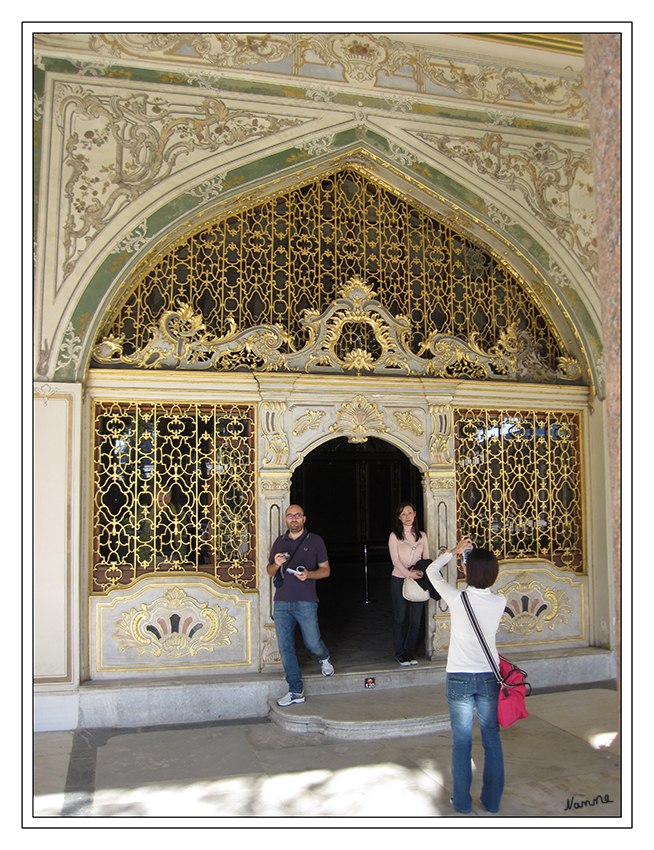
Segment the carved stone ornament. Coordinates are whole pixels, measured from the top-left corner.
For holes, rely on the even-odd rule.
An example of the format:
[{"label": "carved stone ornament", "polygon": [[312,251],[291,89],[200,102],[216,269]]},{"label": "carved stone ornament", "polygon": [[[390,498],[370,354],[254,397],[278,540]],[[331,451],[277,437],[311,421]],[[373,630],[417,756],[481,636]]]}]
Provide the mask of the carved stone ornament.
[{"label": "carved stone ornament", "polygon": [[337,415],[337,423],[330,426],[330,432],[347,436],[350,443],[362,443],[367,441],[367,433],[387,433],[391,430],[383,424],[383,416],[379,411],[376,404],[368,402],[363,395],[358,395],[350,402],[344,403],[340,411]]},{"label": "carved stone ornament", "polygon": [[173,587],[151,605],[142,604],[139,610],[133,609],[128,613],[123,613],[121,620],[116,623],[117,629],[114,637],[120,641],[120,650],[136,649],[137,655],[150,652],[156,657],[160,656],[174,658],[197,654],[201,650],[213,651],[215,647],[230,644],[229,635],[238,632],[234,626],[235,618],[229,615],[227,608],[209,607],[208,603],[201,604],[187,595],[181,588]]},{"label": "carved stone ornament", "polygon": [[567,623],[567,615],[573,612],[571,601],[564,589],[545,585],[526,571],[499,591],[506,597],[506,605],[499,629],[525,636],[542,632],[545,627],[552,631],[557,623]]},{"label": "carved stone ornament", "polygon": [[207,332],[201,316],[183,302],[176,311],[166,311],[160,318],[158,327],[152,327],[150,342],[130,355],[123,352],[123,337],[108,336],[93,348],[93,357],[98,364],[125,365],[144,368],[207,369],[253,369],[257,371],[283,371],[343,374],[347,372],[393,376],[466,377],[476,379],[498,379],[546,382],[578,379],[582,370],[577,361],[567,357],[560,358],[557,371],[553,370],[541,357],[538,345],[526,331],[514,325],[501,331],[496,346],[483,352],[473,332],[468,341],[435,332],[427,338],[416,354],[409,348],[410,320],[403,316],[394,317],[375,297],[374,291],[357,276],[341,289],[341,295],[322,313],[307,309],[301,323],[308,333],[308,341],[300,351],[293,349],[290,335],[277,325],[257,326],[239,332],[232,318],[226,335],[218,337]]}]

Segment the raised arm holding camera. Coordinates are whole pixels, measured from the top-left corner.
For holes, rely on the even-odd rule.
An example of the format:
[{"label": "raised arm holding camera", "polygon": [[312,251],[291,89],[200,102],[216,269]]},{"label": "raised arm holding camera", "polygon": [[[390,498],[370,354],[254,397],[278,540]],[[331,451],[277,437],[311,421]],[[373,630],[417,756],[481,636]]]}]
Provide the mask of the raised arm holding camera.
[{"label": "raised arm holding camera", "polygon": [[487,548],[475,548],[470,537],[463,537],[450,552],[444,552],[427,569],[427,576],[448,606],[451,620],[451,635],[446,668],[446,696],[451,720],[452,740],[453,808],[463,814],[469,814],[473,808],[470,790],[472,778],[471,758],[474,707],[480,727],[484,756],[483,781],[480,801],[488,812],[497,813],[504,787],[503,755],[498,718],[499,685],[472,626],[461,599],[462,591],[447,582],[441,575],[441,570],[454,556],[463,555],[461,568],[466,576],[465,592],[491,652],[498,661],[495,639],[505,607],[504,597],[491,591],[499,572],[498,558]]}]

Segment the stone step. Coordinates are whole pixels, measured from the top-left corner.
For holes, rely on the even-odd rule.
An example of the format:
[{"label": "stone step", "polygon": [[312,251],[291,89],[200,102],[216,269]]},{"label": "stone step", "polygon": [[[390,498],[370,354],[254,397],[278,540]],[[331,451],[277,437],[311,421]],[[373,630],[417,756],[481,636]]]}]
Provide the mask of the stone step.
[{"label": "stone step", "polygon": [[286,731],[294,733],[319,733],[331,738],[350,740],[365,740],[420,735],[450,730],[450,723],[445,694],[445,688],[444,684],[436,686],[419,686],[409,689],[368,689],[357,693],[308,696],[306,702],[281,708],[273,698],[269,700],[269,719]]},{"label": "stone step", "polygon": [[[233,674],[151,679],[83,682],[78,688],[35,693],[35,732],[78,728],[116,728],[264,717],[270,710],[270,702],[282,697],[287,688],[281,667],[275,671],[245,675]],[[396,690],[400,699],[410,702],[414,691],[426,687],[440,688],[445,683],[445,660],[421,661],[416,667],[401,667],[394,662],[372,665],[336,665],[336,675],[322,678],[318,663],[313,662],[302,669],[308,709],[316,697],[350,694],[362,699],[371,697],[364,683],[368,676],[375,677],[374,704],[381,704],[379,693]],[[604,681],[616,678],[615,659],[612,651],[596,648],[578,648],[566,650],[523,650],[510,653],[510,657],[527,671],[534,689],[557,687]]]}]

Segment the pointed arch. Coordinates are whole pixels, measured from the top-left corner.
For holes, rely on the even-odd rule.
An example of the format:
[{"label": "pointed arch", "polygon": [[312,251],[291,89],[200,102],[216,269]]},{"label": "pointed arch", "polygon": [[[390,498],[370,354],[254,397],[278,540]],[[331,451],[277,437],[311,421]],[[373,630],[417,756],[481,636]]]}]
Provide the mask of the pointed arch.
[{"label": "pointed arch", "polygon": [[[201,223],[141,265],[97,336],[96,361],[110,365],[171,366],[170,360],[134,356],[152,346],[161,354],[163,344],[157,337],[157,324],[165,335],[164,321],[174,322],[185,339],[202,331],[202,342],[230,342],[230,352],[212,361],[219,368],[267,369],[247,344],[247,357],[233,358],[231,340],[239,331],[260,326],[276,332],[286,351],[297,351],[313,334],[308,317],[325,311],[351,275],[363,275],[369,285],[375,286],[382,309],[406,322],[407,346],[418,356],[443,336],[468,342],[474,353],[466,359],[474,363],[479,352],[506,348],[508,338],[520,331],[536,353],[540,351],[551,373],[570,381],[573,360],[556,323],[518,275],[485,244],[385,183],[358,162],[351,162],[243,207]],[[356,323],[343,338],[348,351],[365,350],[376,342]],[[462,377],[489,377],[468,364],[456,374]],[[285,368],[278,359],[272,368]],[[187,357],[181,366],[192,368]]]}]

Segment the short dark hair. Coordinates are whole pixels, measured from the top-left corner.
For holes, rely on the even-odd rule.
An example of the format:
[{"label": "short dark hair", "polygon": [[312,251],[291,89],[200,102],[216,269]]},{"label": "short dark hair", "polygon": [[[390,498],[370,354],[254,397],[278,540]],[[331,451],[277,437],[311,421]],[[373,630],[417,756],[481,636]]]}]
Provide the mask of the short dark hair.
[{"label": "short dark hair", "polygon": [[494,584],[499,574],[499,566],[497,557],[493,552],[486,548],[481,547],[479,548],[474,548],[468,552],[466,563],[466,579],[469,586],[481,589],[488,588]]}]

